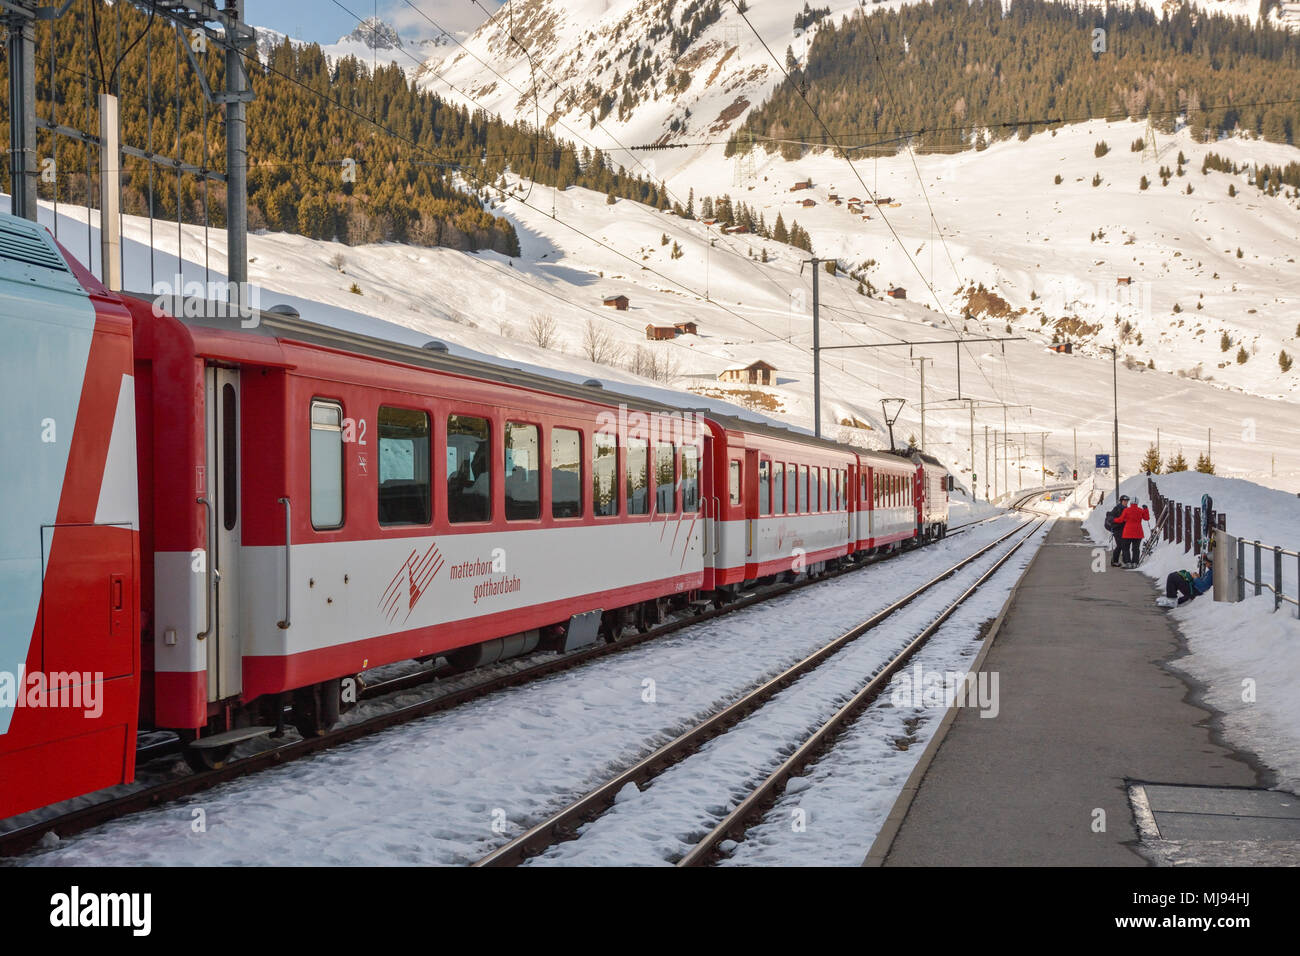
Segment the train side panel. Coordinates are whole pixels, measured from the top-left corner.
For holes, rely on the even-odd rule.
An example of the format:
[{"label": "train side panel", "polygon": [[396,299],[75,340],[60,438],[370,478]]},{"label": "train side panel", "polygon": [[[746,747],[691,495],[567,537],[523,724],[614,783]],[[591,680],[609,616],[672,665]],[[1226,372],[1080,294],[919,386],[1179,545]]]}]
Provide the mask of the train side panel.
[{"label": "train side panel", "polygon": [[5,342],[4,372],[0,376],[0,398],[7,413],[0,420],[0,438],[10,459],[0,474],[0,709],[0,818],[133,778],[138,687],[138,529],[131,327],[127,313],[36,224],[0,215],[0,332]]}]

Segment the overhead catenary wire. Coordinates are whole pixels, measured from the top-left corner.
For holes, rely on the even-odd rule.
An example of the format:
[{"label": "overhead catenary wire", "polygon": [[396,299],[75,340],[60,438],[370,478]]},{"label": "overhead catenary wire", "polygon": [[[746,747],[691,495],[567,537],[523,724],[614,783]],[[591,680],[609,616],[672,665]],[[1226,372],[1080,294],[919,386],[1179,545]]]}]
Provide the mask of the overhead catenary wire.
[{"label": "overhead catenary wire", "polygon": [[[759,330],[765,336],[770,336],[771,332],[747,317],[711,299],[707,295],[701,296],[698,291],[678,281],[651,267],[646,266],[620,250],[594,237],[565,220],[552,216],[552,219],[590,241],[643,270],[647,271],[670,284],[700,298],[730,315]],[[416,148],[428,152],[427,148],[404,137],[370,117],[357,114],[378,128]],[[434,71],[434,75],[446,82],[448,86],[482,110],[487,110],[471,96],[458,88],[444,77]],[[521,199],[517,196],[511,198],[525,206],[545,215],[545,211],[527,201],[527,197]],[[478,177],[460,170],[471,179],[485,187],[492,186]],[[845,371],[847,375],[863,385],[871,385],[864,378]],[[342,106],[319,91],[311,91],[332,103]],[[805,348],[804,351],[811,355],[811,350]],[[276,71],[280,75],[286,75]],[[747,261],[753,262],[746,257]]]},{"label": "overhead catenary wire", "polygon": [[[956,332],[956,327],[936,290],[930,282],[926,280],[924,273],[909,251],[886,214],[876,201],[874,191],[867,185],[851,159],[845,154],[844,159],[864,191],[876,206],[882,221],[936,304],[946,323]],[[796,91],[803,103],[835,148],[840,149],[838,140],[809,100],[804,89],[791,78],[789,72],[774,54],[770,47],[748,17],[738,0],[729,0],[741,18],[759,41],[777,68]],[[980,368],[981,374],[996,394],[996,388]]]}]

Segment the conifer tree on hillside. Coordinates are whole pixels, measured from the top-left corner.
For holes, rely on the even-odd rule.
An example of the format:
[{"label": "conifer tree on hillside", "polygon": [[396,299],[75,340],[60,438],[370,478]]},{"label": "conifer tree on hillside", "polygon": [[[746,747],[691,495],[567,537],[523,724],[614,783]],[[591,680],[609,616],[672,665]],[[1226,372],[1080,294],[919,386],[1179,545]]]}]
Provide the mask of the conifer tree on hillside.
[{"label": "conifer tree on hillside", "polygon": [[[396,65],[377,66],[351,56],[330,61],[316,44],[293,44],[286,40],[247,62],[252,99],[247,110],[249,227],[291,232],[353,244],[392,241],[519,255],[518,237],[509,220],[492,214],[488,206],[517,175],[554,188],[578,185],[661,209],[667,201],[662,184],[634,177],[612,165],[603,154],[540,131],[451,104],[420,88]],[[106,54],[120,36],[122,93],[119,103],[122,143],[143,147],[149,143],[166,157],[197,166],[204,164],[204,121],[195,73],[164,18],[150,18],[128,3],[82,0],[36,32],[36,59],[41,65],[36,107],[38,116],[51,116],[50,87],[58,94],[58,123],[92,133],[97,129],[97,57],[85,50],[93,5]],[[177,177],[128,154],[123,162],[123,212],[195,224],[206,222],[217,229],[225,226],[224,186],[212,182],[206,193],[195,175]],[[88,193],[83,145],[59,136],[53,145],[57,181],[37,183],[42,199],[81,197]],[[207,165],[221,167],[225,146],[221,110],[207,109]],[[221,89],[225,56],[213,47],[195,57],[211,88]],[[182,109],[179,129],[174,104],[180,76]],[[0,137],[8,137],[8,112],[0,115]],[[152,92],[152,129],[145,96]],[[146,69],[146,52],[152,53],[152,71]]]},{"label": "conifer tree on hillside", "polygon": [[1157,447],[1153,442],[1148,447],[1140,466],[1143,472],[1155,475],[1160,474],[1162,466]]},{"label": "conifer tree on hillside", "polygon": [[1206,474],[1215,474],[1214,466],[1208,454],[1203,453],[1198,456],[1195,468],[1195,471]]},{"label": "conifer tree on hillside", "polygon": [[[1099,12],[1091,5],[1019,0],[1010,9],[998,0],[934,0],[928,3],[858,14],[820,23],[804,63],[797,67],[791,50],[787,59],[790,75],[761,106],[754,108],[728,145],[728,155],[752,134],[782,141],[763,147],[796,159],[823,135],[818,118],[832,128],[849,127],[866,137],[896,136],[899,129],[924,130],[910,142],[920,153],[951,149],[954,142],[977,150],[989,141],[1040,133],[1042,124],[987,125],[985,117],[1110,114],[1116,107],[1132,119],[1151,121],[1158,133],[1171,134],[1183,114],[1198,142],[1239,133],[1292,144],[1300,133],[1300,106],[1293,94],[1300,86],[1300,39],[1276,27],[1203,11],[1185,0],[1161,8],[1109,6],[1101,17],[1108,34],[1126,38],[1099,57],[1077,40],[1097,27]],[[884,73],[907,96],[881,97],[879,84],[862,79]],[[1185,174],[1186,155],[1163,179]],[[1109,148],[1098,142],[1093,149],[1099,158]]]},{"label": "conifer tree on hillside", "polygon": [[1184,472],[1188,470],[1188,464],[1180,448],[1175,457],[1171,457],[1165,470],[1169,473]]}]

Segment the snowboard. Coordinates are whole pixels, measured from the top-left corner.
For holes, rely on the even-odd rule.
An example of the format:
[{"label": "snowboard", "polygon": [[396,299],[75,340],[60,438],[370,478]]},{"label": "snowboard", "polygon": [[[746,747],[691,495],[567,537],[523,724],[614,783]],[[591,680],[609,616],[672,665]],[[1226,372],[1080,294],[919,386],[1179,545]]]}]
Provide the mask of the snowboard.
[{"label": "snowboard", "polygon": [[1211,525],[1213,504],[1212,497],[1208,494],[1203,494],[1201,502],[1201,526],[1199,534],[1198,576],[1204,575],[1206,568],[1206,558],[1213,546],[1213,529]]}]

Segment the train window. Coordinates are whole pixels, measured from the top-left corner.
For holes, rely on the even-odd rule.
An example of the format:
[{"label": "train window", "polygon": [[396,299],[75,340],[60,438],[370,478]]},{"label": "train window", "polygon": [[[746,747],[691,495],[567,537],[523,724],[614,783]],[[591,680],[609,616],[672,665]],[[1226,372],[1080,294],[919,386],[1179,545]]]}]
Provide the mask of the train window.
[{"label": "train window", "polygon": [[238,419],[235,386],[227,382],[222,388],[222,448],[220,453],[222,472],[222,495],[223,527],[228,531],[234,530],[237,522],[238,457],[237,434]]},{"label": "train window", "polygon": [[798,470],[797,493],[797,509],[798,513],[803,514],[808,512],[809,477],[807,465],[799,465]]},{"label": "train window", "polygon": [[773,513],[780,514],[785,511],[785,463],[776,461],[773,465],[772,480],[772,491]]},{"label": "train window", "polygon": [[763,459],[759,464],[758,478],[759,482],[759,502],[758,507],[760,515],[771,515],[771,486],[770,482],[771,462]]},{"label": "train window", "polygon": [[581,431],[564,428],[553,428],[551,432],[551,453],[550,458],[551,478],[552,516],[556,518],[576,518],[582,516],[582,494]]},{"label": "train window", "polygon": [[689,513],[698,511],[700,504],[699,471],[699,452],[695,447],[682,448],[682,507],[684,512]]},{"label": "train window", "polygon": [[337,402],[313,401],[311,405],[310,461],[311,513],[313,527],[318,530],[342,527],[343,522],[343,452],[342,407]]},{"label": "train window", "polygon": [[618,514],[617,461],[617,438],[613,435],[597,432],[595,436],[593,448],[593,511],[596,517],[614,516]]},{"label": "train window", "polygon": [[676,460],[673,445],[666,443],[656,443],[654,452],[655,461],[656,511],[661,514],[676,514]]},{"label": "train window", "polygon": [[534,520],[540,518],[540,449],[539,430],[537,425],[507,422],[505,429],[504,456],[505,517],[507,521],[522,520]]},{"label": "train window", "polygon": [[646,439],[629,437],[627,444],[626,483],[627,515],[643,515],[649,513],[649,449]]},{"label": "train window", "polygon": [[834,469],[832,474],[834,486],[833,495],[833,510],[841,510],[843,506],[842,495],[842,472],[838,469]]},{"label": "train window", "polygon": [[381,526],[429,523],[431,515],[430,449],[430,417],[422,411],[380,405],[378,412],[378,482],[377,495],[378,519]]},{"label": "train window", "polygon": [[731,505],[739,505],[741,501],[741,463],[737,460],[731,460],[729,468],[729,500]]},{"label": "train window", "polygon": [[447,518],[452,523],[486,521],[491,519],[491,484],[490,423],[484,418],[452,414],[447,419]]}]

